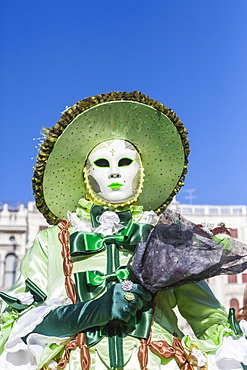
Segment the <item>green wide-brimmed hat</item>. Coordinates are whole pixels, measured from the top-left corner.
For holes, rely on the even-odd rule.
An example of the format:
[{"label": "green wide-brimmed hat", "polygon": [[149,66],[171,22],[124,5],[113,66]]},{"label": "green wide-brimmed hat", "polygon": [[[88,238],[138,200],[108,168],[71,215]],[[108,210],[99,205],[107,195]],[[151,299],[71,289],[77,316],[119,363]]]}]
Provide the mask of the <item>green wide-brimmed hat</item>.
[{"label": "green wide-brimmed hat", "polygon": [[159,214],[169,204],[182,185],[187,169],[187,158],[189,151],[187,132],[181,121],[171,109],[139,92],[135,91],[131,93],[125,92],[112,92],[91,97],[78,102],[64,112],[61,118],[50,130],[40,148],[33,176],[33,189],[37,207],[50,224],[56,224],[61,219],[66,217],[68,211],[75,211],[79,199],[87,196],[85,183],[83,177],[83,169],[88,155],[95,146],[104,141],[114,139],[123,139],[132,143],[140,153],[145,173],[142,191],[139,198],[138,203],[143,206],[144,210],[156,210]]}]

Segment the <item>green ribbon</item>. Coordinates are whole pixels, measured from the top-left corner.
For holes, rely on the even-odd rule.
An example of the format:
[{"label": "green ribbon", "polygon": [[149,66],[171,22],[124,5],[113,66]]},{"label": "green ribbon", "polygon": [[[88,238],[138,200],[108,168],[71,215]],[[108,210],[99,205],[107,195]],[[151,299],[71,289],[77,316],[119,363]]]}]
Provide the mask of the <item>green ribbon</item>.
[{"label": "green ribbon", "polygon": [[128,278],[129,274],[129,270],[126,268],[121,268],[111,274],[106,275],[99,271],[86,271],[87,283],[92,285],[97,286],[102,284],[106,281],[116,281],[120,282],[121,280],[125,280]]},{"label": "green ribbon", "polygon": [[[134,252],[136,245],[141,241],[145,241],[152,230],[153,226],[149,224],[139,224],[131,222],[132,218],[131,213],[129,210],[117,213],[121,224],[125,227],[116,234],[108,236],[104,236],[100,234],[78,231],[70,235],[70,250],[71,258],[77,259],[89,257],[92,254],[107,250],[107,275],[95,270],[75,273],[75,279],[77,295],[79,301],[88,301],[94,298],[99,294],[114,281],[119,281],[127,279],[129,275],[128,268],[119,268],[119,249]],[[111,368],[119,368],[124,366],[122,343],[122,337],[128,335],[139,338],[148,338],[151,326],[153,309],[143,309],[126,324],[120,318],[120,323],[116,326],[112,326],[110,323],[102,327],[96,327],[86,330],[86,342],[89,347],[94,345],[104,337],[108,335],[109,347],[109,352]],[[95,228],[100,225],[100,216],[107,210],[99,206],[93,205],[90,211],[92,226]],[[113,273],[113,251],[115,251],[114,257],[115,267],[117,270]]]},{"label": "green ribbon", "polygon": [[[149,337],[152,320],[153,310],[152,308],[144,308],[137,312],[136,316],[131,319],[129,323],[120,323],[121,330],[120,331],[123,338],[128,335],[137,338],[142,338],[146,339]],[[112,328],[111,324],[106,324],[108,325],[95,327],[89,329],[85,332],[86,336],[86,340],[88,347],[92,347],[100,341],[106,336],[109,337],[113,329]]]},{"label": "green ribbon", "polygon": [[107,282],[112,281],[121,282],[121,280],[125,280],[129,277],[129,272],[128,268],[124,267],[120,267],[119,269],[114,272],[110,274],[104,274],[101,272],[96,270],[92,271],[86,271],[75,273],[75,282],[78,302],[84,302],[93,299],[105,289]]},{"label": "green ribbon", "polygon": [[27,278],[25,282],[26,288],[25,287],[25,292],[31,291],[30,292],[33,296],[34,301],[31,305],[23,304],[20,300],[15,297],[13,297],[3,292],[0,292],[0,296],[10,307],[19,311],[23,310],[27,308],[32,305],[37,306],[43,303],[47,297],[45,293],[34,283],[28,278]]},{"label": "green ribbon", "polygon": [[[95,204],[91,207],[90,213],[92,225],[94,228],[100,226],[100,224],[99,219],[102,214],[108,210],[104,208]],[[128,209],[127,211],[117,212],[115,212],[118,216],[120,220],[120,224],[124,225],[122,226],[127,226],[130,221],[132,220],[132,216],[130,211]]]},{"label": "green ribbon", "polygon": [[70,249],[71,257],[79,257],[84,258],[91,254],[97,253],[105,249],[107,244],[115,244],[121,249],[128,250],[126,251],[134,252],[135,248],[139,241],[145,241],[153,227],[152,225],[148,224],[143,224],[129,223],[127,227],[116,234],[109,236],[104,236],[100,234],[90,233],[86,233],[82,231],[77,231],[70,235]]},{"label": "green ribbon", "polygon": [[76,213],[77,217],[87,219],[89,222],[90,220],[90,211],[93,204],[93,202],[91,201],[86,200],[85,198],[81,198],[78,202],[79,207],[76,209]]},{"label": "green ribbon", "polygon": [[238,322],[237,321],[235,315],[235,310],[234,308],[230,308],[229,310],[228,321],[230,325],[232,330],[233,330],[236,335],[242,335],[243,333]]}]

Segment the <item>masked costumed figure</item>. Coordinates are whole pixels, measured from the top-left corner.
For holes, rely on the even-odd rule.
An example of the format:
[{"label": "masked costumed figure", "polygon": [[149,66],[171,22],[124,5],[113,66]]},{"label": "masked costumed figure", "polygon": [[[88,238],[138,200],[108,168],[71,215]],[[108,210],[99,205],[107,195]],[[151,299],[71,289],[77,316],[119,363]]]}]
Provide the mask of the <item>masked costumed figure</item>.
[{"label": "masked costumed figure", "polygon": [[[7,370],[37,370],[41,369],[92,370],[120,369],[129,370],[146,370],[241,369],[247,366],[247,347],[243,332],[232,315],[228,316],[203,279],[221,273],[236,273],[246,268],[246,246],[220,234],[214,236],[165,209],[182,185],[187,170],[188,142],[185,128],[174,112],[163,105],[138,92],[128,93],[112,92],[79,101],[65,112],[57,123],[47,134],[46,139],[41,146],[34,173],[33,186],[37,207],[52,226],[39,232],[33,246],[27,253],[22,262],[20,277],[8,293],[1,293],[4,308],[1,317],[0,368]],[[173,310],[176,306],[195,332],[194,336],[184,335],[178,327],[177,318]]]}]

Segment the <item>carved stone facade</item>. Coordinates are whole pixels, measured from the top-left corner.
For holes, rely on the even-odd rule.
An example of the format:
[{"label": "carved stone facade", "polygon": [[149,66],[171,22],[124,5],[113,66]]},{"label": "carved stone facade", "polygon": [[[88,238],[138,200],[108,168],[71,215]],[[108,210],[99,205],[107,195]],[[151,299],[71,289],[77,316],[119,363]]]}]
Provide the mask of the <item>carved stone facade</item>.
[{"label": "carved stone facade", "polygon": [[0,207],[0,290],[5,291],[11,287],[19,274],[21,261],[26,252],[31,246],[36,235],[39,230],[48,226],[42,215],[36,209],[34,202],[28,202],[27,207],[23,204],[14,203],[4,204]]}]

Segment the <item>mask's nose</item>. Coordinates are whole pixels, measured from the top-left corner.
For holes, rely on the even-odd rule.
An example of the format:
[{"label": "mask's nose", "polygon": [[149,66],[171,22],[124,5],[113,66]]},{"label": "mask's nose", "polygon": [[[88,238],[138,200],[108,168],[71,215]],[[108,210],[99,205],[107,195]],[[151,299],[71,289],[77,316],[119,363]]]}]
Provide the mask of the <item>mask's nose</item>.
[{"label": "mask's nose", "polygon": [[122,176],[118,173],[111,173],[109,176],[109,178],[119,178]]},{"label": "mask's nose", "polygon": [[111,163],[111,165],[109,169],[109,174],[108,178],[110,179],[114,179],[121,178],[120,172],[118,166],[116,159],[115,161],[114,159]]}]

